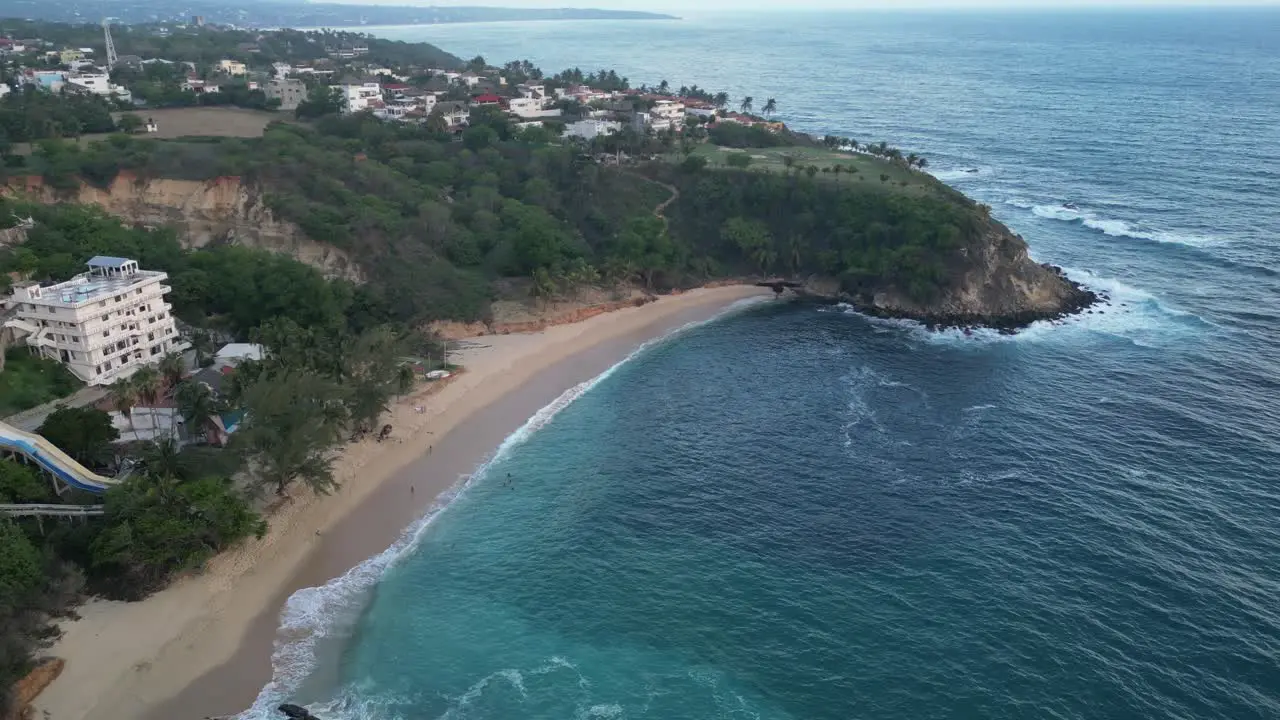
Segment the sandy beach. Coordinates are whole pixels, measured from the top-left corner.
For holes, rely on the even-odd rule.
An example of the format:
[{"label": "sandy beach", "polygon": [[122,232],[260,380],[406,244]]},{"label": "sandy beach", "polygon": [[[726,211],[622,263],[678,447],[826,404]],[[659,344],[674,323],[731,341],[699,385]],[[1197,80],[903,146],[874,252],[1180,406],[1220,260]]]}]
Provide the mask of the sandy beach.
[{"label": "sandy beach", "polygon": [[425,387],[396,403],[386,421],[396,428],[391,443],[366,442],[348,446],[334,466],[343,487],[325,498],[296,491],[294,499],[272,517],[269,535],[217,557],[206,570],[138,603],[92,601],[81,608],[81,620],[65,625],[65,635],[50,653],[67,660],[65,672],[36,700],[36,711],[51,720],[205,717],[232,715],[246,709],[271,676],[270,656],[281,606],[296,589],[320,585],[392,544],[399,533],[475,467],[532,414],[571,387],[598,375],[643,343],[690,322],[708,319],[739,299],[772,294],[756,287],[732,286],[692,291],[534,333],[484,336],[458,343],[449,358],[467,369],[441,387]]}]

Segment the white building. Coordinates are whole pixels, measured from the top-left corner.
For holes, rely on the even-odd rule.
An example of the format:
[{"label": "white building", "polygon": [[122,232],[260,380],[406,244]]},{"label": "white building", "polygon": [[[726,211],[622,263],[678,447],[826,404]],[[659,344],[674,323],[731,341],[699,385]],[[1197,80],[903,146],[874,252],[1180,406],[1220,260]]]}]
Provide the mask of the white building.
[{"label": "white building", "polygon": [[242,62],[229,59],[223,59],[218,62],[217,69],[221,72],[233,76],[242,76],[247,74],[247,66]]},{"label": "white building", "polygon": [[568,137],[574,137],[589,141],[593,140],[598,137],[613,135],[621,131],[623,126],[621,122],[598,119],[587,119],[570,124],[566,127],[564,135]]},{"label": "white building", "polygon": [[164,272],[140,270],[136,261],[124,258],[97,256],[88,261],[89,271],[64,282],[45,286],[37,284],[15,287],[9,303],[14,316],[5,326],[26,334],[25,342],[43,357],[61,362],[77,377],[91,385],[109,384],[159,360],[167,352],[184,350],[188,345],[179,339],[169,305],[163,296],[171,291]]},{"label": "white building", "polygon": [[382,92],[380,84],[376,82],[365,82],[360,84],[345,84],[340,87],[343,93],[344,113],[356,113],[381,104]]},{"label": "white building", "polygon": [[285,78],[295,72],[294,68],[291,64],[282,62],[276,62],[272,64],[272,68],[277,78]]},{"label": "white building", "polygon": [[649,120],[648,125],[656,132],[671,130],[680,130],[684,124],[685,107],[683,103],[671,100],[658,100],[649,112]]},{"label": "white building", "polygon": [[508,108],[511,113],[521,118],[528,119],[557,117],[561,115],[561,111],[557,108],[546,108],[544,99],[533,98],[523,98],[513,98],[508,101]]},{"label": "white building", "polygon": [[94,72],[71,73],[67,77],[62,90],[66,91],[114,97],[123,102],[130,102],[132,98],[131,93],[127,88],[111,83],[109,75],[103,72],[97,72],[96,67]]}]

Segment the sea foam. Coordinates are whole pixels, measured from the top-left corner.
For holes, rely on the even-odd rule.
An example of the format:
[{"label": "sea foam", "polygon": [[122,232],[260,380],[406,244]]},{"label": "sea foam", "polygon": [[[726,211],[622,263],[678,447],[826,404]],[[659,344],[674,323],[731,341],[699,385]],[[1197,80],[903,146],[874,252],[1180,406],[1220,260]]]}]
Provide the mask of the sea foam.
[{"label": "sea foam", "polygon": [[[317,667],[317,647],[327,639],[343,637],[350,632],[363,611],[370,591],[396,562],[414,551],[433,521],[478,481],[484,478],[488,469],[552,421],[556,415],[642,353],[687,331],[769,301],[761,296],[735,301],[711,318],[687,323],[659,337],[643,343],[621,360],[590,380],[574,385],[538,411],[501,443],[499,447],[472,472],[459,478],[453,486],[440,495],[424,515],[410,525],[391,546],[322,586],[297,590],[285,603],[272,657],[272,678],[259,694],[250,708],[236,717],[240,720],[275,720],[277,705],[291,700],[302,683]],[[366,717],[365,713],[340,710],[335,706],[347,704],[338,700],[323,708],[331,717],[356,719]]]},{"label": "sea foam", "polygon": [[1123,220],[1103,217],[1095,212],[1084,209],[1066,207],[1060,204],[1027,204],[1009,200],[1009,204],[1031,210],[1034,215],[1046,219],[1077,223],[1111,237],[1126,238],[1199,247],[1204,247],[1222,244],[1214,238],[1169,231],[1151,229]]},{"label": "sea foam", "polygon": [[1170,306],[1146,291],[1113,278],[1103,277],[1087,269],[1063,268],[1069,277],[1107,298],[1087,311],[1056,320],[1037,321],[1013,334],[1005,334],[991,328],[974,328],[967,330],[956,328],[932,330],[916,320],[884,318],[865,315],[852,306],[844,303],[819,309],[823,312],[836,312],[856,316],[878,329],[903,333],[920,342],[968,347],[978,347],[995,343],[1046,342],[1061,340],[1081,332],[1089,332],[1125,338],[1137,345],[1148,346],[1174,340],[1186,329],[1213,327],[1211,323],[1193,313]]}]

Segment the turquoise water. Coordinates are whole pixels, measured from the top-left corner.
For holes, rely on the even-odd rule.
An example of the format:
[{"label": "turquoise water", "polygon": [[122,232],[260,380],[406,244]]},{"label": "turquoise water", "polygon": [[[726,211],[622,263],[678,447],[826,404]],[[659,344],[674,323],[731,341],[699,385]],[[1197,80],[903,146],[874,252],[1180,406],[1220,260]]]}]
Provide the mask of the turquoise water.
[{"label": "turquoise water", "polygon": [[844,309],[768,303],[680,333],[561,398],[510,440],[433,521],[419,524],[405,542],[339,581],[291,599],[276,660],[277,678],[258,703],[300,698],[325,719],[661,718],[847,719],[852,718],[1280,718],[1280,494],[1280,409],[1280,170],[1280,12],[1070,14],[777,16],[668,23],[423,28],[398,31],[467,55],[526,56],[543,65],[618,66],[633,78],[777,95],[785,119],[802,128],[898,142],[931,158],[939,174],[984,202],[1029,241],[1037,258],[1065,265],[1072,276],[1111,293],[1108,306],[1056,326],[1039,325],[1015,337],[928,332],[911,324],[867,319]]}]

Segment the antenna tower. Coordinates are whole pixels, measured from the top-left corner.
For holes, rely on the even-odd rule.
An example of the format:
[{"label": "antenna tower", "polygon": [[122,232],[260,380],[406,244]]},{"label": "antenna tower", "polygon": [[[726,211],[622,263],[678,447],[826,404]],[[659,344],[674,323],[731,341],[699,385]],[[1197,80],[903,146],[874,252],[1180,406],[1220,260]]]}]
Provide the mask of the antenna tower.
[{"label": "antenna tower", "polygon": [[117,62],[118,58],[110,30],[110,22],[109,18],[105,18],[102,22],[104,33],[105,47],[107,58],[107,66],[108,70],[112,69]]}]

